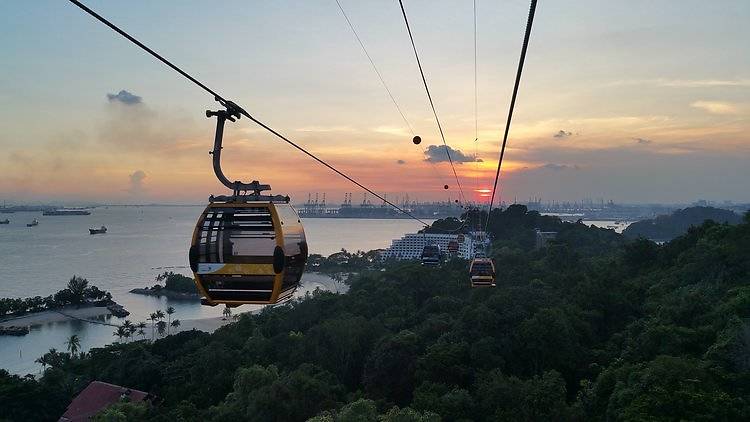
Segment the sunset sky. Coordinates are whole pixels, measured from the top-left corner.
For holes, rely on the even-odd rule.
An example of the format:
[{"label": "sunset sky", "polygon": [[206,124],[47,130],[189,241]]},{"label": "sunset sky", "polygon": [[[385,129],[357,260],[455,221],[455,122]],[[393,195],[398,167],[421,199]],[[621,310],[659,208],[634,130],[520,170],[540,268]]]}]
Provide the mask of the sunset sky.
[{"label": "sunset sky", "polygon": [[[509,141],[501,184],[502,200],[603,198],[627,202],[690,202],[698,199],[750,201],[750,1],[662,1],[540,0]],[[87,0],[90,6],[256,117],[375,190],[394,198],[405,195],[423,200],[457,198],[458,192],[448,163],[425,160],[441,141],[421,82],[397,0],[340,0],[422,144],[417,147],[333,0],[119,2]],[[0,198],[9,202],[72,201],[199,203],[211,193],[224,192],[213,175],[208,153],[213,141],[214,121],[205,118],[204,110],[218,108],[211,97],[66,1],[2,1],[0,7]],[[478,0],[478,143],[474,142],[473,18],[471,0],[404,0],[415,38],[449,146],[467,158],[456,166],[467,196],[478,198],[477,190],[492,185],[529,2]],[[231,179],[257,179],[301,202],[309,192],[324,192],[336,203],[349,191],[358,202],[363,195],[351,184],[244,119],[228,126],[225,142],[225,170]],[[482,163],[470,162],[476,150]]]}]

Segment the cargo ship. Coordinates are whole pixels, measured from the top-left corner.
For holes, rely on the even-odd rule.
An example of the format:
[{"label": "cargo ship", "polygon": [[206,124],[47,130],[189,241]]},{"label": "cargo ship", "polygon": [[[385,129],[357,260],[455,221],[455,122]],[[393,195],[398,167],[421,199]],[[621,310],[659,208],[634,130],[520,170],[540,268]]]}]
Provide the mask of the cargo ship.
[{"label": "cargo ship", "polygon": [[63,216],[84,215],[89,215],[92,213],[88,210],[84,209],[57,209],[53,210],[43,211],[43,216]]}]

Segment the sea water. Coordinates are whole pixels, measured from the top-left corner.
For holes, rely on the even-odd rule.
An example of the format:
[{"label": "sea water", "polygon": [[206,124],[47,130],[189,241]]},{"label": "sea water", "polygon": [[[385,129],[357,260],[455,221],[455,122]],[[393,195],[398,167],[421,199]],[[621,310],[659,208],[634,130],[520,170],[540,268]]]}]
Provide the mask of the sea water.
[{"label": "sea water", "polygon": [[[202,211],[199,206],[112,206],[95,208],[89,216],[43,216],[38,212],[21,212],[0,215],[0,219],[10,218],[10,225],[0,225],[0,297],[19,297],[46,296],[64,288],[73,275],[87,278],[89,283],[112,293],[115,300],[132,313],[126,318],[134,322],[145,321],[150,313],[171,306],[177,310],[172,317],[183,320],[220,316],[223,308],[202,306],[196,301],[174,300],[128,293],[131,289],[153,285],[155,276],[165,271],[190,275],[187,253],[195,222]],[[40,366],[33,361],[50,348],[65,349],[65,340],[72,334],[79,335],[84,350],[114,342],[113,327],[69,320],[33,326],[28,335],[21,337],[0,336],[0,367],[19,374],[39,372]],[[350,251],[384,248],[394,239],[421,228],[421,224],[412,220],[313,218],[304,221],[310,253],[328,255],[343,249]],[[339,284],[319,274],[304,274],[298,296],[317,287],[335,290],[341,288]],[[108,230],[106,234],[90,235],[88,229],[105,225]],[[241,312],[258,308],[247,305],[235,310]],[[40,220],[37,227],[26,227],[34,218]],[[109,322],[119,324],[123,319],[111,318]]]}]

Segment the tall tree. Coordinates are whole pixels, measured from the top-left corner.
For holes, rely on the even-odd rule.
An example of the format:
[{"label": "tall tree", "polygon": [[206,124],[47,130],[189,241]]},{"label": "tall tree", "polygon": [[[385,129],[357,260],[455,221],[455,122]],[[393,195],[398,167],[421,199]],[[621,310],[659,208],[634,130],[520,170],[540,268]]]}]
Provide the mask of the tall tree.
[{"label": "tall tree", "polygon": [[170,306],[166,309],[167,319],[168,317],[167,326],[167,334],[169,334],[169,328],[171,325],[171,315],[175,313],[175,311],[174,307]]},{"label": "tall tree", "polygon": [[67,350],[70,352],[71,356],[76,356],[76,355],[80,350],[81,345],[79,337],[77,335],[73,334],[68,339],[65,343],[67,347]]},{"label": "tall tree", "polygon": [[86,289],[88,286],[88,280],[84,278],[76,276],[74,276],[69,280],[67,288],[70,293],[72,304],[80,304],[84,302]]}]

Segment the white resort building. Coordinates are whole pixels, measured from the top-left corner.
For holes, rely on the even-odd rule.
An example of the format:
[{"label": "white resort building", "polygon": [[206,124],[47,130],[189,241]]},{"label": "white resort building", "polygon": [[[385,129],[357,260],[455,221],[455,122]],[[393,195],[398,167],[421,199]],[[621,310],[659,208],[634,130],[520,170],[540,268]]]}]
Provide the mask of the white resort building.
[{"label": "white resort building", "polygon": [[438,245],[444,254],[449,253],[449,244],[453,242],[457,243],[458,247],[455,253],[459,258],[471,259],[475,256],[477,252],[483,252],[487,241],[487,237],[485,232],[472,232],[467,235],[461,234],[429,234],[413,233],[407,234],[400,239],[394,239],[390,247],[386,249],[382,256],[386,259],[393,258],[401,260],[420,259],[424,247],[429,244],[433,244]]}]

